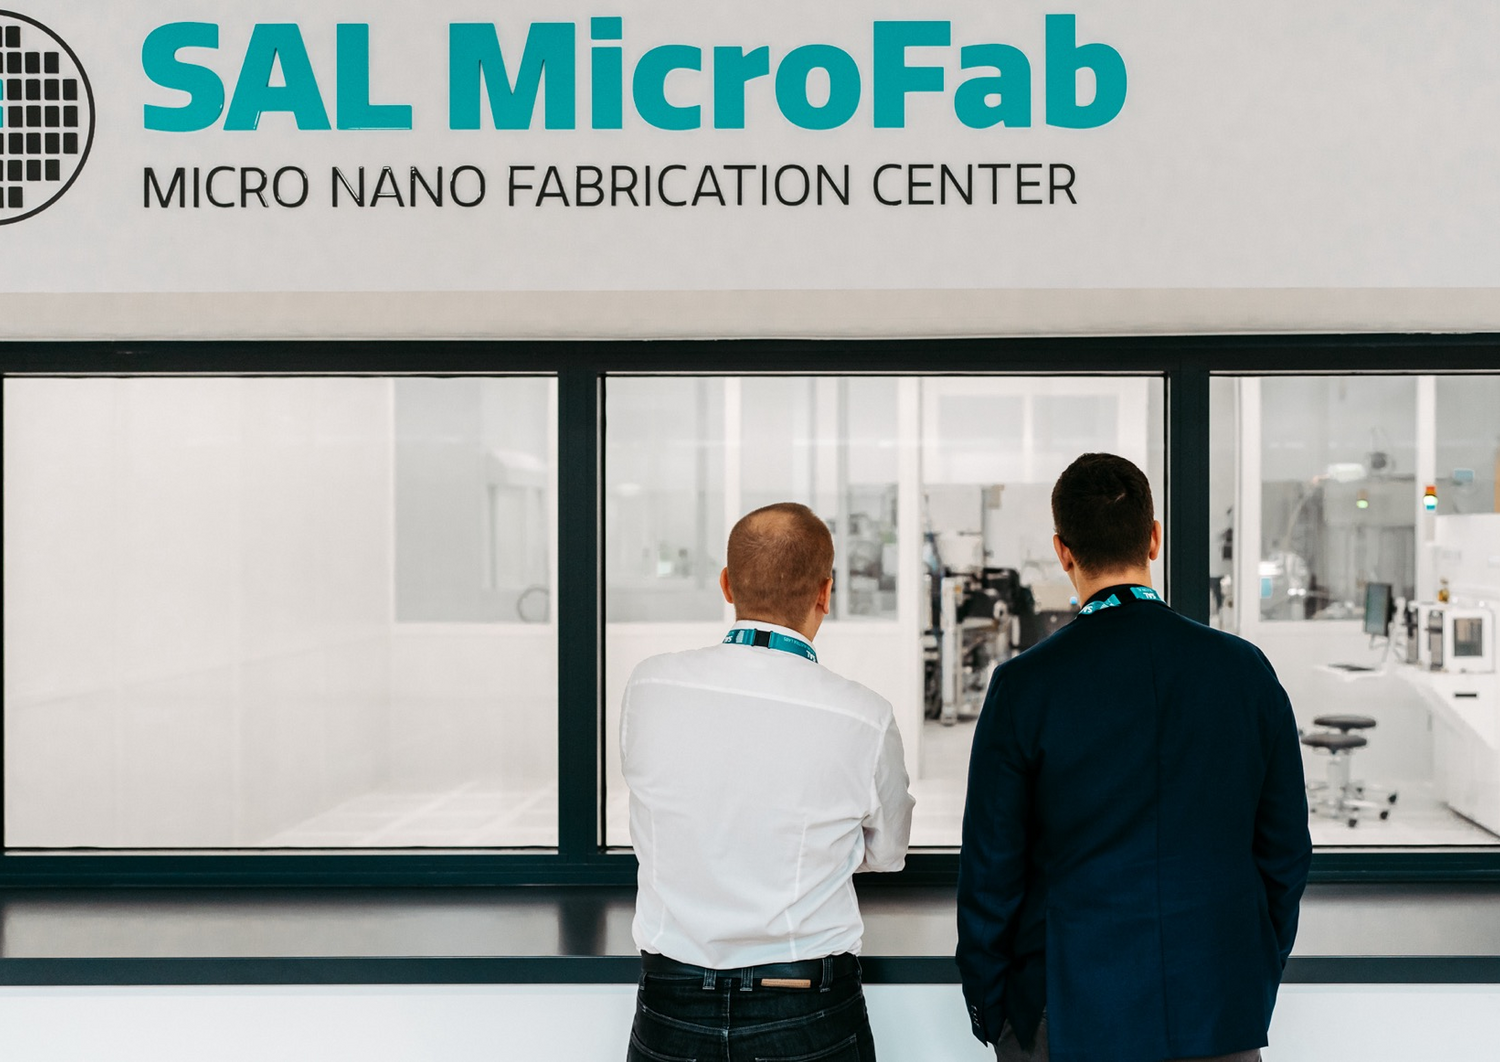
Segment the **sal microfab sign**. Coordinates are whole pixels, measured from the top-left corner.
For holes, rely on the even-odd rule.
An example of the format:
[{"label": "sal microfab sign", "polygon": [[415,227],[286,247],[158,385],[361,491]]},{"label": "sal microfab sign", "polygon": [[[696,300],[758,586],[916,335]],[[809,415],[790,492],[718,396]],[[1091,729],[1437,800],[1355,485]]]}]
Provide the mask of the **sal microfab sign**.
[{"label": "sal microfab sign", "polygon": [[[804,129],[831,130],[851,122],[868,92],[875,128],[905,128],[907,96],[916,93],[949,93],[955,119],[970,128],[1028,127],[1033,124],[1032,56],[1005,43],[966,43],[957,48],[962,77],[950,86],[943,66],[932,64],[933,50],[954,48],[951,21],[874,21],[868,71],[848,51],[830,43],[805,44],[774,56],[770,47],[663,45],[644,51],[627,75],[622,17],[590,18],[586,56],[580,57],[580,26],[572,22],[531,22],[519,51],[489,23],[454,23],[448,33],[448,128],[458,130],[480,129],[486,112],[495,129],[531,129],[540,91],[543,97],[542,126],[551,130],[572,130],[579,125],[580,66],[587,64],[588,124],[593,129],[622,129],[627,105],[648,125],[667,130],[745,129],[747,95],[770,93],[783,120]],[[315,70],[298,24],[255,24],[231,91],[215,70],[193,60],[198,49],[219,49],[219,25],[206,22],[177,22],[160,26],[147,36],[141,53],[144,72],[157,86],[187,94],[187,101],[174,106],[145,105],[146,129],[194,133],[220,124],[227,130],[254,130],[265,113],[288,113],[301,130],[412,129],[415,116],[411,104],[373,101],[370,26],[361,22],[337,25],[335,70]],[[1046,15],[1041,120],[1052,127],[1094,129],[1116,118],[1126,100],[1127,74],[1120,52],[1105,43],[1079,43],[1075,15]],[[1082,70],[1093,76],[1093,98],[1081,102],[1078,87]],[[815,71],[820,91],[809,91]]]}]

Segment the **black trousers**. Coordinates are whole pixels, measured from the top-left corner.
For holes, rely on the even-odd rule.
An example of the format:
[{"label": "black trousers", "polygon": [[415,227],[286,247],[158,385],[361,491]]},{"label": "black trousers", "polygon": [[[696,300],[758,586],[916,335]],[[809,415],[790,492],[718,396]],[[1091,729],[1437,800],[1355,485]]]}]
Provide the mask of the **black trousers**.
[{"label": "black trousers", "polygon": [[663,956],[643,953],[636,1013],[626,1062],[874,1062],[875,1055],[857,958],[850,955],[729,970],[712,970],[676,962]]}]

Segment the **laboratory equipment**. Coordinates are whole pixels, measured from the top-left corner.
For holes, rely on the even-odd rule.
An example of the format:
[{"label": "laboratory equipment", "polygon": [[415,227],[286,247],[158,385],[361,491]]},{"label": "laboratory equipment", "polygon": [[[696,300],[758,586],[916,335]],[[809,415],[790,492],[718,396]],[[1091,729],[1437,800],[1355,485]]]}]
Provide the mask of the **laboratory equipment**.
[{"label": "laboratory equipment", "polygon": [[1489,609],[1449,606],[1434,615],[1441,615],[1441,633],[1442,659],[1447,670],[1460,674],[1481,674],[1495,672],[1494,645],[1494,615]]},{"label": "laboratory equipment", "polygon": [[1446,671],[1458,674],[1486,674],[1495,672],[1495,614],[1489,609],[1457,606],[1453,604],[1419,603],[1416,608],[1420,633],[1416,664],[1434,672]]},{"label": "laboratory equipment", "polygon": [[1335,465],[1309,481],[1266,482],[1263,493],[1263,558],[1258,569],[1261,617],[1265,619],[1287,620],[1356,618],[1359,614],[1359,589],[1372,575],[1393,586],[1393,593],[1415,597],[1414,531],[1411,513],[1412,477],[1394,474],[1384,454],[1369,454],[1364,464]]},{"label": "laboratory equipment", "polygon": [[1022,617],[1035,617],[1034,599],[1014,569],[982,567],[977,571],[956,571],[945,568],[937,583],[939,590],[932,628],[926,641],[926,715],[951,725],[964,715],[976,715],[983,701],[993,669],[1025,646]]},{"label": "laboratory equipment", "polygon": [[1433,585],[1447,586],[1448,600],[1416,603],[1413,620],[1418,649],[1415,666],[1397,668],[1397,674],[1421,694],[1433,720],[1434,776],[1441,798],[1455,811],[1492,832],[1500,833],[1500,676],[1495,673],[1495,613],[1500,601],[1500,558],[1495,545],[1500,539],[1500,514],[1441,515],[1435,518],[1433,554]]},{"label": "laboratory equipment", "polygon": [[1444,671],[1443,635],[1445,610],[1439,607],[1419,605],[1419,617],[1425,617],[1419,623],[1423,636],[1419,649],[1419,663],[1434,671]]},{"label": "laboratory equipment", "polygon": [[1367,584],[1364,609],[1364,631],[1373,638],[1389,637],[1391,622],[1395,612],[1395,606],[1390,583],[1371,582]]},{"label": "laboratory equipment", "polygon": [[[926,495],[926,532],[924,542],[929,617],[924,637],[925,717],[951,725],[980,711],[994,667],[1046,637],[1074,615],[1073,609],[1038,611],[1038,598],[1018,569],[994,563],[999,550],[998,519],[1004,487],[995,484],[978,486],[946,486],[930,488]],[[1033,581],[1051,604],[1056,595],[1041,571],[1033,572]],[[1025,566],[1037,568],[1035,560]]]}]

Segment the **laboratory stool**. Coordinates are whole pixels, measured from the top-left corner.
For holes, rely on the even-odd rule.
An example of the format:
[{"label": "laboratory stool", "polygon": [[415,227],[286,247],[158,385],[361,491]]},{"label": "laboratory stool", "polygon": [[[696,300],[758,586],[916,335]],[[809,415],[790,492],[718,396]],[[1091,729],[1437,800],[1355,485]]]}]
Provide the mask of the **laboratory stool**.
[{"label": "laboratory stool", "polygon": [[1313,813],[1344,820],[1350,828],[1357,826],[1361,815],[1375,811],[1381,820],[1388,819],[1391,805],[1396,804],[1397,794],[1394,790],[1375,786],[1352,778],[1351,767],[1353,751],[1369,744],[1364,736],[1353,731],[1375,728],[1376,721],[1368,716],[1334,714],[1315,717],[1314,724],[1328,729],[1301,736],[1303,745],[1329,753],[1326,781],[1307,784],[1310,808]]}]

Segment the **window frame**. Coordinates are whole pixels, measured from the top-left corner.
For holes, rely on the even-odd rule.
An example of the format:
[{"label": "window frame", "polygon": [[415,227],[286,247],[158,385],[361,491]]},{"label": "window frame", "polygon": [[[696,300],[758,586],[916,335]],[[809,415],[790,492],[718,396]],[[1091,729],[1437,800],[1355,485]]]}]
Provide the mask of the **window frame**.
[{"label": "window frame", "polygon": [[[602,655],[604,650],[602,553],[604,392],[609,375],[857,375],[1120,374],[1161,376],[1165,382],[1167,591],[1183,614],[1206,621],[1209,596],[1209,394],[1212,375],[1426,374],[1500,372],[1500,334],[1402,335],[1373,334],[1041,338],[625,341],[275,341],[15,342],[0,344],[0,378],[21,375],[135,376],[140,375],[551,375],[558,380],[558,849],[507,851],[184,852],[14,851],[0,847],[0,887],[41,887],[630,885],[636,878],[635,856],[603,847]],[[1315,881],[1500,881],[1499,849],[1320,849],[1313,858]],[[899,874],[861,876],[860,887],[955,884],[958,858],[952,851],[916,851]]]}]

